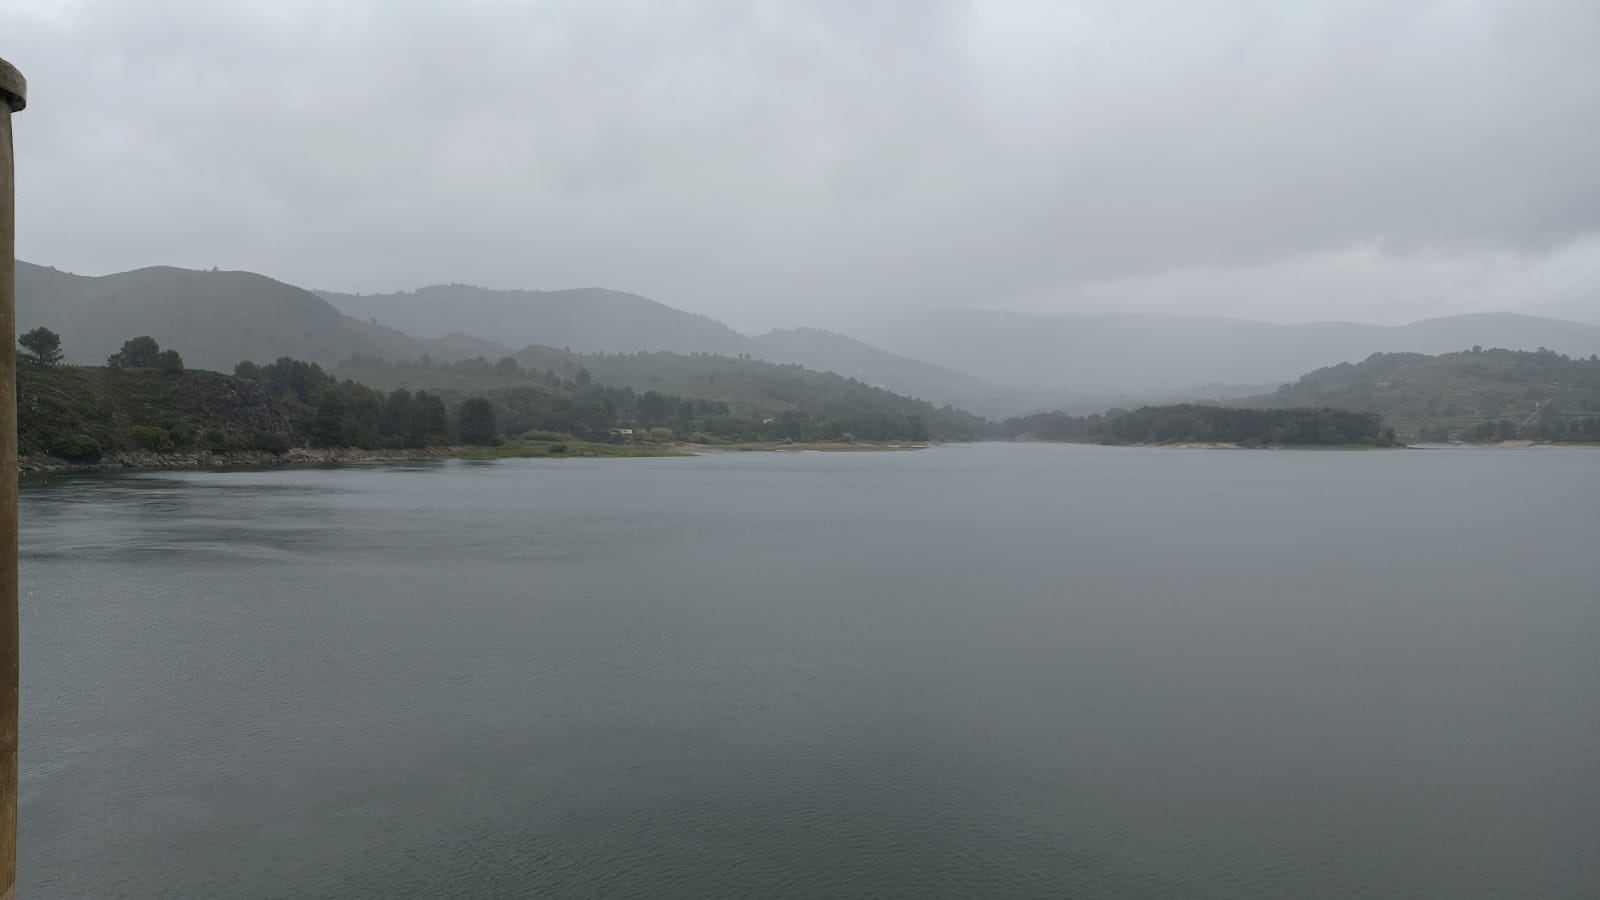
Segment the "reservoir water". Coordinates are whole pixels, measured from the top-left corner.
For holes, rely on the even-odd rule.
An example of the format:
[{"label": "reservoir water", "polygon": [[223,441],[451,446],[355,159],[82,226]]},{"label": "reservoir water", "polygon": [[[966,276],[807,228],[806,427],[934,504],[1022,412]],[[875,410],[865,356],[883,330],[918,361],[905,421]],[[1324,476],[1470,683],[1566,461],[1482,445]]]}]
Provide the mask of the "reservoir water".
[{"label": "reservoir water", "polygon": [[528,461],[62,478],[23,489],[23,663],[19,897],[44,898],[485,897],[1592,898],[1600,895],[1600,453],[1592,451],[1224,452],[980,444],[914,453],[731,454],[685,459]]}]

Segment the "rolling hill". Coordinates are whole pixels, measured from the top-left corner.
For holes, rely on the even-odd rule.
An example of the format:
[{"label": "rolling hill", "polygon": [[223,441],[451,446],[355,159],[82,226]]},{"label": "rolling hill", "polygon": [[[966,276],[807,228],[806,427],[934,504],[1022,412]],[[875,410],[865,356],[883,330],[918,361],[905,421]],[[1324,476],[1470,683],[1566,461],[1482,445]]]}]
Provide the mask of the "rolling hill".
[{"label": "rolling hill", "polygon": [[343,313],[360,320],[372,319],[408,334],[429,338],[455,333],[486,337],[516,347],[537,344],[583,352],[633,352],[637,351],[708,352],[734,355],[744,351],[742,335],[714,319],[678,310],[642,296],[600,288],[543,291],[491,289],[457,284],[425,287],[414,291],[385,294],[349,294],[323,291],[318,294]]},{"label": "rolling hill", "polygon": [[736,357],[748,354],[755,359],[830,372],[933,402],[983,410],[1011,391],[951,369],[891,353],[836,332],[805,328],[778,330],[750,337],[706,316],[685,312],[642,296],[598,288],[547,291],[490,289],[463,285],[441,285],[401,293],[365,295],[321,291],[319,295],[349,316],[379,323],[407,333],[432,338],[455,332],[485,337],[516,346],[537,345],[585,353],[634,353],[638,352],[705,353]]},{"label": "rolling hill", "polygon": [[45,367],[20,360],[17,368],[18,452],[25,457],[51,455],[75,461],[93,461],[103,452],[185,448],[248,449],[298,442],[292,423],[283,405],[261,388],[229,375],[205,371],[164,373],[151,369],[119,369],[71,366]]},{"label": "rolling hill", "polygon": [[[770,409],[819,408],[821,394],[850,394],[849,407],[902,408],[909,395],[938,397],[944,406],[959,387],[971,396],[984,388],[975,380],[823,332],[778,333],[760,345],[709,318],[683,313],[641,297],[611,291],[495,292],[449,286],[382,298],[380,305],[401,298],[399,321],[428,328],[420,338],[376,321],[347,315],[315,293],[256,274],[153,267],[96,278],[18,262],[18,324],[21,332],[42,325],[61,333],[68,363],[99,364],[131,337],[145,333],[182,354],[190,368],[230,371],[239,360],[270,361],[284,356],[332,366],[356,361],[393,362],[428,358],[440,364],[479,357],[494,360],[513,354],[503,340],[522,347],[521,331],[496,316],[523,311],[523,328],[544,321],[553,337],[525,352],[554,365],[578,359],[606,383],[649,389],[652,382],[673,382],[688,396],[710,398],[696,377],[726,365],[762,384],[760,401]],[[656,351],[646,362],[614,356],[592,360],[553,347],[569,342],[579,347],[626,338],[629,333],[655,335],[654,343],[690,348],[678,354]],[[841,374],[830,375],[735,358],[757,350],[797,365],[812,357]],[[720,348],[728,353],[714,364],[709,353]],[[366,366],[369,377],[379,378],[381,366]],[[424,312],[439,320],[431,327],[419,318]],[[348,304],[354,295],[329,295]],[[378,309],[355,304],[352,312]]]},{"label": "rolling hill", "polygon": [[898,394],[1000,417],[1050,409],[1086,413],[1117,406],[1183,401],[1208,402],[1255,394],[1309,370],[1383,352],[1446,353],[1478,345],[1528,350],[1541,347],[1582,357],[1600,351],[1600,326],[1511,314],[1454,316],[1392,327],[1347,323],[1280,324],[1215,318],[1129,315],[1047,316],[989,310],[942,311],[866,323],[872,344],[832,331],[793,328],[750,337],[708,317],[687,313],[638,295],[596,288],[561,291],[500,291],[453,284],[387,295],[317,294],[255,273],[153,267],[94,278],[18,262],[18,332],[43,324],[61,333],[68,362],[100,363],[129,337],[146,333],[183,354],[190,367],[228,371],[241,359],[265,361],[285,356],[333,365],[352,359],[452,361],[510,356],[515,347],[559,348],[607,355],[649,353],[663,370],[645,374],[639,362],[591,364],[596,378],[617,378],[619,386],[678,380],[684,364],[661,354],[759,360],[832,373]]},{"label": "rolling hill", "polygon": [[1070,389],[1082,393],[1163,393],[1207,383],[1255,385],[1285,382],[1313,369],[1368,357],[1375,352],[1449,353],[1478,345],[1531,351],[1541,347],[1581,357],[1600,352],[1600,327],[1562,320],[1502,313],[1433,318],[1401,326],[1330,322],[1289,325],[1218,318],[1138,315],[1051,316],[992,310],[951,310],[864,322],[856,332],[874,344],[914,358],[930,360],[999,384]]},{"label": "rolling hill", "polygon": [[347,364],[333,369],[333,374],[384,390],[419,389],[465,395],[487,393],[542,384],[558,389],[582,375],[596,384],[629,389],[640,395],[648,392],[726,405],[732,415],[759,420],[796,412],[818,420],[859,421],[875,417],[920,418],[933,436],[943,439],[971,439],[982,435],[988,425],[983,419],[957,409],[902,395],[833,373],[751,359],[708,354],[643,353],[627,354],[582,354],[533,344],[516,354],[517,368],[507,371],[500,366],[470,359],[449,365],[381,364]]},{"label": "rolling hill", "polygon": [[163,346],[177,349],[191,368],[229,371],[242,359],[270,360],[282,356],[331,363],[355,354],[390,359],[414,358],[424,353],[443,359],[454,359],[502,350],[490,342],[458,336],[434,341],[420,340],[377,324],[348,317],[309,291],[250,272],[192,270],[170,267],[152,267],[98,277],[77,275],[17,261],[17,333],[42,325],[61,333],[67,362],[99,365],[130,337],[148,333]]},{"label": "rolling hill", "polygon": [[1413,353],[1374,354],[1359,363],[1345,363],[1313,371],[1269,394],[1238,401],[1238,405],[1261,408],[1316,407],[1379,413],[1387,424],[1409,440],[1471,433],[1476,428],[1508,421],[1519,431],[1535,436],[1564,435],[1574,423],[1600,415],[1600,357],[1573,358],[1550,351],[1535,352],[1489,349],[1431,356]]}]

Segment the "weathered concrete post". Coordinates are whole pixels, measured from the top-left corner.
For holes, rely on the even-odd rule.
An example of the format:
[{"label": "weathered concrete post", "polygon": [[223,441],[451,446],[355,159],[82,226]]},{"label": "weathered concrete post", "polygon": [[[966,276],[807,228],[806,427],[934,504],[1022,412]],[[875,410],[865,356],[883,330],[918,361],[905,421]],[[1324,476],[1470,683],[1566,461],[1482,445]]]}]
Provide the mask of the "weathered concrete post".
[{"label": "weathered concrete post", "polygon": [[14,164],[10,115],[25,108],[26,83],[19,71],[0,58],[0,900],[15,900],[18,780],[19,635],[18,592],[18,489],[16,404]]}]

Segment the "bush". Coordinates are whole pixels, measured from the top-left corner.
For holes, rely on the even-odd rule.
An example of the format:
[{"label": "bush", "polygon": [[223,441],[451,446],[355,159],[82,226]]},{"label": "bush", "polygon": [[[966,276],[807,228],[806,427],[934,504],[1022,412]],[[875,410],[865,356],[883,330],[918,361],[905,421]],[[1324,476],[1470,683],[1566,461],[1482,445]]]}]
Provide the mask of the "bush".
[{"label": "bush", "polygon": [[290,442],[285,435],[274,432],[257,432],[251,439],[250,446],[252,450],[271,453],[276,456],[281,455],[290,449]]},{"label": "bush", "polygon": [[132,428],[131,437],[133,444],[140,449],[155,452],[171,451],[176,448],[176,444],[171,434],[163,427],[152,425],[137,425]]},{"label": "bush", "polygon": [[524,433],[521,439],[525,441],[536,442],[556,442],[566,440],[568,436],[557,432],[536,430],[531,430]]},{"label": "bush", "polygon": [[100,460],[102,449],[100,443],[94,438],[80,433],[55,437],[50,444],[50,452],[54,455],[73,462],[94,462]]},{"label": "bush", "polygon": [[568,444],[564,442],[556,442],[551,444],[548,449],[552,453],[566,453],[569,448]]},{"label": "bush", "polygon": [[492,445],[498,433],[495,410],[486,398],[474,397],[463,401],[459,414],[459,427],[462,443],[482,446]]}]

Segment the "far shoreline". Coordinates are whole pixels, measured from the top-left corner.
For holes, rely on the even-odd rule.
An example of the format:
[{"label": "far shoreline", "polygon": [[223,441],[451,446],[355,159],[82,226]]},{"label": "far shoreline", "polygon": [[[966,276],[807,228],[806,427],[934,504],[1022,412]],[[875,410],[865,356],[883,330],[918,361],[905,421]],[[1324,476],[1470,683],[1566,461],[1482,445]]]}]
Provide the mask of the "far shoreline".
[{"label": "far shoreline", "polygon": [[[354,448],[293,448],[279,455],[264,451],[120,451],[104,454],[95,462],[75,462],[49,456],[25,455],[18,458],[19,477],[65,473],[104,473],[150,471],[222,471],[376,463],[442,462],[451,460],[484,461],[503,459],[599,459],[678,458],[752,452],[767,453],[878,453],[913,452],[938,446],[941,442],[854,441],[850,442],[746,442],[722,444],[679,442],[656,444],[603,444],[575,441],[567,442],[511,442],[497,446],[451,446],[373,450]],[[1388,445],[1283,445],[1247,446],[1231,442],[1105,443],[1086,441],[1010,441],[978,441],[970,443],[1014,443],[1111,447],[1124,449],[1318,451],[1410,450],[1527,450],[1573,448],[1600,449],[1600,443],[1519,440],[1493,443],[1420,443]],[[561,444],[566,450],[552,450],[552,444]]]},{"label": "far shoreline", "polygon": [[676,458],[744,452],[901,452],[927,449],[931,443],[857,441],[853,442],[769,442],[714,444],[680,442],[657,444],[605,444],[577,441],[559,442],[509,442],[496,446],[455,445],[434,447],[369,450],[357,448],[293,448],[280,454],[254,450],[206,451],[118,451],[106,453],[93,462],[77,462],[46,455],[23,455],[18,458],[18,473],[23,477],[61,473],[99,473],[150,471],[211,471],[320,466],[371,463],[442,462],[451,460],[484,461],[502,459],[605,459]]}]

